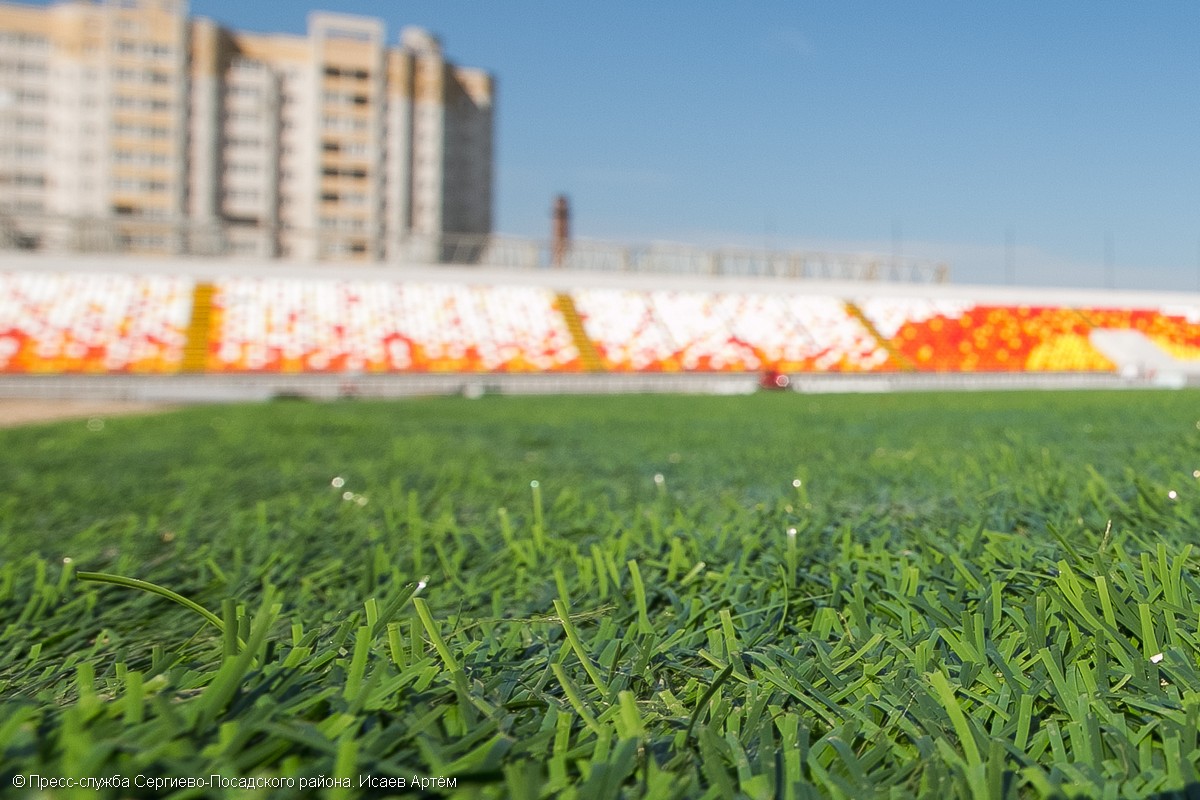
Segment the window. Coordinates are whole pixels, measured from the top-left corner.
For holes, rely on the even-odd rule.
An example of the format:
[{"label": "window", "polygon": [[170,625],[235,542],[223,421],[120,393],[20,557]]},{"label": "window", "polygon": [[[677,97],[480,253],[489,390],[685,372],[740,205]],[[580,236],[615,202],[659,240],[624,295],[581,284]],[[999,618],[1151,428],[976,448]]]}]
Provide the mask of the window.
[{"label": "window", "polygon": [[364,80],[369,77],[369,71],[360,68],[340,67],[329,65],[324,68],[324,74],[329,77],[343,77]]},{"label": "window", "polygon": [[334,39],[343,39],[351,41],[366,43],[371,41],[370,33],[365,30],[359,30],[344,28],[331,27],[324,30],[325,38]]},{"label": "window", "polygon": [[118,136],[137,136],[154,139],[164,139],[169,137],[171,133],[170,129],[164,126],[152,125],[137,125],[122,121],[118,121],[113,124],[112,129],[114,134]]},{"label": "window", "polygon": [[367,252],[367,244],[359,240],[349,242],[339,241],[328,243],[323,249],[327,256],[343,256],[349,254],[361,254]]},{"label": "window", "polygon": [[265,68],[265,64],[261,61],[240,57],[235,57],[231,62],[232,68],[242,72],[255,73],[259,73],[263,72]]},{"label": "window", "polygon": [[327,177],[345,177],[361,179],[367,177],[367,170],[361,167],[347,168],[340,168],[332,166],[325,166],[322,170],[322,174]]},{"label": "window", "polygon": [[17,212],[34,213],[42,213],[44,210],[44,205],[41,201],[26,199],[19,199],[11,205]]},{"label": "window", "polygon": [[21,160],[36,160],[44,157],[46,153],[44,147],[22,143],[11,146],[7,144],[0,146],[0,155],[13,156]]},{"label": "window", "polygon": [[236,202],[256,202],[260,200],[261,196],[258,190],[252,189],[226,189],[223,194],[224,198],[229,201]]},{"label": "window", "polygon": [[123,148],[113,151],[113,162],[120,165],[129,165],[133,164],[149,166],[162,166],[167,164],[169,159],[167,153],[149,152],[142,150],[137,151]]},{"label": "window", "polygon": [[17,173],[11,176],[6,176],[12,184],[19,187],[34,188],[40,188],[45,186],[45,179],[42,175]]},{"label": "window", "polygon": [[369,98],[367,94],[333,91],[324,91],[323,98],[326,104],[364,106],[369,103]]},{"label": "window", "polygon": [[362,231],[366,229],[366,220],[361,219],[330,217],[320,217],[320,227],[324,230],[335,230]]},{"label": "window", "polygon": [[21,47],[32,50],[43,50],[48,48],[48,40],[44,37],[39,35],[19,32],[0,31],[0,45],[8,46]]},{"label": "window", "polygon": [[144,192],[162,192],[167,190],[168,185],[165,181],[152,179],[142,179],[127,177],[119,177],[113,180],[114,188],[121,191]]},{"label": "window", "polygon": [[134,235],[125,235],[121,237],[122,243],[126,246],[138,249],[164,249],[167,245],[166,237],[161,235],[149,234],[136,234]]},{"label": "window", "polygon": [[341,117],[336,115],[328,114],[323,117],[323,124],[326,129],[331,130],[338,130],[358,132],[367,130],[367,120],[355,117]]}]

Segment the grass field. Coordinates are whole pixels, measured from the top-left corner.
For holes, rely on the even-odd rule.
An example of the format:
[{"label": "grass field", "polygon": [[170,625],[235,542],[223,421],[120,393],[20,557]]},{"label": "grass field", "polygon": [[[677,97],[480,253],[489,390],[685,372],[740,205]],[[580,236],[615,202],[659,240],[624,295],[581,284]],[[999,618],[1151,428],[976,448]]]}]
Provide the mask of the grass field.
[{"label": "grass field", "polygon": [[[832,396],[503,398],[198,407],[154,417],[65,422],[0,432],[0,795],[38,775],[49,797],[104,796],[48,782],[115,777],[119,796],[292,796],[315,783],[323,796],[581,797],[1164,797],[1198,781],[1200,709],[1200,564],[1191,549],[1200,527],[1200,396],[1190,391]],[[81,571],[149,581],[143,588],[79,578]]]}]

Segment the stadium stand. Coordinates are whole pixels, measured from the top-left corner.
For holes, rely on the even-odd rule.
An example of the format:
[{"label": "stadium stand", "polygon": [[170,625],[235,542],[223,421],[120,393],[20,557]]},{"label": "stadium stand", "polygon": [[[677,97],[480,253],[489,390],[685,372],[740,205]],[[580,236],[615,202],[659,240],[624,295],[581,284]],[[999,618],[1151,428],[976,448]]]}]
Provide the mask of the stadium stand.
[{"label": "stadium stand", "polygon": [[0,272],[0,372],[11,373],[167,373],[179,370],[186,336],[193,282],[190,278],[145,275]]},{"label": "stadium stand", "polygon": [[860,306],[886,345],[915,370],[960,372],[981,371],[1111,371],[1115,366],[1090,344],[1088,335],[1092,327],[1085,316],[1072,307],[1050,307],[983,305],[961,300],[900,299],[877,297],[861,301]]},{"label": "stadium stand", "polygon": [[593,341],[606,369],[620,371],[752,371],[769,367],[785,371],[870,371],[887,362],[888,355],[864,325],[848,312],[845,303],[833,297],[719,292],[634,291],[611,289],[584,289],[572,293],[588,336]]},{"label": "stadium stand", "polygon": [[892,357],[868,325],[856,314],[853,306],[835,297],[817,297],[793,295],[787,299],[788,309],[806,335],[798,351],[792,343],[786,344],[780,358],[775,361],[777,368],[786,371],[826,371],[867,372],[895,368]]},{"label": "stadium stand", "polygon": [[329,281],[294,279],[232,278],[217,281],[212,301],[211,346],[208,366],[211,371],[288,372],[315,371],[450,371],[463,372],[579,370],[580,359],[564,320],[555,307],[555,293],[543,288],[361,281]]},{"label": "stadium stand", "polygon": [[1093,328],[1102,329],[1139,331],[1174,358],[1189,361],[1200,360],[1200,306],[1179,305],[1152,309],[1085,308],[1080,312]]},{"label": "stadium stand", "polygon": [[352,279],[297,275],[285,278],[275,269],[240,275],[97,271],[0,271],[0,372],[12,374],[141,373],[578,373],[844,373],[1038,373],[1147,374],[1169,370],[1200,374],[1200,304],[1139,303],[1103,305],[1088,297],[1079,302],[1012,303],[982,291],[983,300],[945,290],[921,292],[830,285],[809,294],[789,284],[769,293],[756,284],[714,289],[696,281],[670,289],[638,282],[563,286],[563,278],[547,273],[542,281],[465,272],[455,278],[357,273]]}]

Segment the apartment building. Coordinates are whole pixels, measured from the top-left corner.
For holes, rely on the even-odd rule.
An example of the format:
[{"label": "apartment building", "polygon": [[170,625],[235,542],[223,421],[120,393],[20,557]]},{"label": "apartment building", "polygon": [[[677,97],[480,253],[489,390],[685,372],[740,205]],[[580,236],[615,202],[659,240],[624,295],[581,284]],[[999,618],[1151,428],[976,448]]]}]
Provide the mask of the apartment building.
[{"label": "apartment building", "polygon": [[447,62],[438,39],[422,29],[406,28],[390,46],[382,20],[318,12],[309,15],[306,36],[241,32],[207,19],[189,17],[185,0],[75,0],[42,7],[0,3],[0,234],[11,245],[57,250],[106,250],[320,260],[438,260],[446,239],[491,232],[494,79],[484,71]]}]

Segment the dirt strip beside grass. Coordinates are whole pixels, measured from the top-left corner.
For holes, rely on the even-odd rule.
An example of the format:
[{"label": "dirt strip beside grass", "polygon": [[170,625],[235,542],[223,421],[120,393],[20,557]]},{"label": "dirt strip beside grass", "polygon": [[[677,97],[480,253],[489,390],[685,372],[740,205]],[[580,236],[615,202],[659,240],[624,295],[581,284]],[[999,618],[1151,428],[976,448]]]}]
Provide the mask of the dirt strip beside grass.
[{"label": "dirt strip beside grass", "polygon": [[124,401],[99,401],[0,399],[0,428],[67,419],[101,418],[120,415],[151,413],[168,410],[174,407],[167,404],[148,402]]}]

